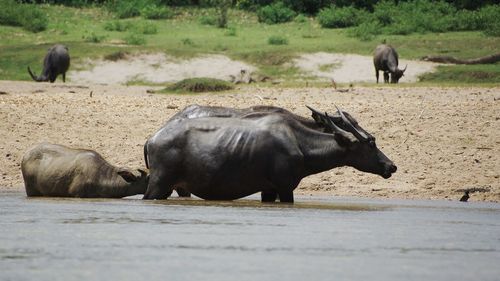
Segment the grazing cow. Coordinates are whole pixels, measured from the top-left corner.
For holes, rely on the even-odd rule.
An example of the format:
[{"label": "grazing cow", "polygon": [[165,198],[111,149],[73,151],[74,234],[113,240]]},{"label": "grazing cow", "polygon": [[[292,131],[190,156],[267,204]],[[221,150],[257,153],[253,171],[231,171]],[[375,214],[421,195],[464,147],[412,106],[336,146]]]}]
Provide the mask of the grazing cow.
[{"label": "grazing cow", "polygon": [[399,79],[403,76],[406,70],[406,66],[403,70],[398,69],[398,55],[396,51],[393,47],[389,45],[382,44],[377,46],[374,52],[374,56],[373,60],[375,68],[377,83],[379,82],[379,71],[383,71],[384,79],[384,83],[389,83],[389,73],[391,78],[391,83],[398,83]]},{"label": "grazing cow", "polygon": [[375,146],[375,139],[370,135],[356,129],[357,126],[343,112],[338,110],[344,129],[335,124],[328,115],[312,111],[332,133],[326,133],[309,128],[288,114],[278,113],[263,114],[259,112],[238,117],[220,117],[180,118],[167,123],[146,142],[145,153],[150,169],[150,179],[144,199],[166,199],[172,192],[173,188],[180,187],[203,199],[212,200],[231,200],[241,198],[262,191],[262,201],[274,202],[279,195],[280,202],[293,202],[293,192],[303,177],[341,166],[350,166],[362,171],[380,175],[388,179],[398,168]]},{"label": "grazing cow", "polygon": [[94,151],[82,149],[73,149],[61,145],[42,143],[30,149],[24,156],[21,165],[27,196],[83,197],[90,198],[118,198],[145,193],[149,177],[145,171],[140,170],[134,171],[124,168],[119,168],[110,164],[100,155]]},{"label": "grazing cow", "polygon": [[28,65],[28,71],[33,80],[39,82],[43,82],[50,81],[52,84],[60,73],[62,76],[63,82],[65,82],[65,76],[68,69],[70,65],[70,58],[67,46],[61,45],[55,45],[49,49],[44,59],[42,72],[40,76],[35,76]]}]

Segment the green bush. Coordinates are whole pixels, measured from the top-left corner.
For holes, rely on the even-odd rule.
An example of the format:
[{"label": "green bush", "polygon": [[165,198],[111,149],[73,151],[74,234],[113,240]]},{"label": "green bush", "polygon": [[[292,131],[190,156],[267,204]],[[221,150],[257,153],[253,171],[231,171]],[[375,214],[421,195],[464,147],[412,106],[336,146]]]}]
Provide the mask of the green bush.
[{"label": "green bush", "polygon": [[266,6],[258,10],[257,14],[259,22],[263,22],[269,24],[275,24],[287,22],[293,20],[296,15],[294,11],[287,7],[281,2],[279,2]]},{"label": "green bush", "polygon": [[46,15],[35,5],[29,4],[20,4],[13,0],[0,0],[0,24],[3,25],[17,26],[21,26],[25,29],[32,32],[38,32],[42,31],[46,29],[48,24],[48,19]]},{"label": "green bush", "polygon": [[186,46],[194,46],[195,44],[193,40],[189,38],[185,38],[181,39],[182,44]]},{"label": "green bush", "polygon": [[84,41],[90,43],[99,43],[103,41],[106,37],[107,36],[102,35],[98,35],[93,32],[88,35],[83,37]]},{"label": "green bush", "polygon": [[151,19],[155,20],[160,19],[167,19],[172,18],[173,14],[173,13],[168,7],[164,6],[160,6],[153,4],[152,5],[148,5],[141,9],[141,16],[147,19]]},{"label": "green bush", "polygon": [[341,15],[336,17],[332,16],[335,12],[324,9],[318,15],[318,20],[322,26],[327,27],[333,26],[338,27],[348,26],[346,21],[350,24],[358,26],[349,31],[349,35],[360,38],[363,40],[370,40],[374,36],[381,33],[386,34],[392,34],[405,35],[413,33],[438,32],[481,30],[486,34],[491,36],[495,36],[500,33],[499,29],[500,15],[500,5],[495,5],[485,6],[477,11],[463,10],[457,10],[455,6],[444,1],[421,0],[405,1],[401,1],[397,5],[393,0],[379,1],[374,7],[373,13],[369,15],[363,15],[352,12],[348,13],[344,11]]},{"label": "green bush", "polygon": [[304,23],[308,21],[308,18],[302,14],[297,15],[294,19],[294,22],[300,23]]},{"label": "green bush", "polygon": [[382,32],[382,27],[378,22],[374,21],[366,21],[368,22],[364,22],[357,26],[348,30],[348,35],[352,37],[356,37],[363,41],[368,41],[373,40],[375,36],[381,34]]},{"label": "green bush", "polygon": [[190,79],[185,79],[176,83],[170,87],[166,88],[166,91],[180,91],[197,92],[195,93],[204,92],[210,92],[223,91],[233,89],[233,85],[229,82],[218,79],[210,78],[188,78]]},{"label": "green bush", "polygon": [[318,13],[317,18],[318,22],[322,27],[331,28],[341,28],[355,26],[359,24],[364,20],[368,18],[368,13],[363,10],[359,10],[351,6],[347,7],[343,7],[339,8],[332,5],[331,7],[323,9]]},{"label": "green bush", "polygon": [[104,29],[108,31],[114,31],[123,32],[128,30],[132,28],[133,27],[132,23],[118,20],[113,20],[115,21],[110,21],[105,23],[104,25]]},{"label": "green bush", "polygon": [[129,18],[133,17],[140,16],[142,11],[145,9],[149,9],[148,6],[156,6],[156,1],[154,0],[114,0],[110,0],[106,2],[107,9],[115,14],[119,18]]},{"label": "green bush", "polygon": [[217,25],[218,21],[216,16],[210,15],[203,15],[198,18],[199,23],[203,25],[213,25],[213,26]]},{"label": "green bush", "polygon": [[277,35],[273,35],[268,38],[268,44],[273,45],[287,45],[288,43],[288,39],[284,37]]},{"label": "green bush", "polygon": [[153,34],[157,34],[158,30],[156,25],[150,22],[147,22],[142,24],[137,27],[138,32],[149,35]]},{"label": "green bush", "polygon": [[235,27],[228,27],[224,34],[226,36],[237,36],[237,31]]},{"label": "green bush", "polygon": [[125,37],[124,40],[128,45],[142,45],[146,44],[146,40],[144,36],[132,33]]}]

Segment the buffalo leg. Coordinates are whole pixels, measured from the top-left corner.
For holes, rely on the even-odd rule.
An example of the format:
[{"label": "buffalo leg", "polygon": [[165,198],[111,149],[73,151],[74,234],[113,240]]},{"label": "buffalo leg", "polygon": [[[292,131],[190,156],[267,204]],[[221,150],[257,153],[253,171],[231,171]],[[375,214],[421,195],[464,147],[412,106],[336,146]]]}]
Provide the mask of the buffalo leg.
[{"label": "buffalo leg", "polygon": [[62,78],[64,84],[65,82],[65,73],[66,72],[62,73]]},{"label": "buffalo leg", "polygon": [[175,189],[179,197],[191,197],[191,193],[185,189],[180,187],[176,187]]},{"label": "buffalo leg", "polygon": [[277,192],[273,191],[262,191],[261,194],[261,202],[275,202],[277,198],[278,195]]},{"label": "buffalo leg", "polygon": [[293,203],[294,201],[293,190],[288,190],[290,191],[285,191],[279,192],[279,196],[280,202],[285,203]]},{"label": "buffalo leg", "polygon": [[174,181],[167,176],[164,175],[164,173],[156,174],[158,173],[151,173],[150,178],[147,189],[145,193],[143,198],[144,200],[161,199],[166,199],[172,194],[173,190],[173,185]]},{"label": "buffalo leg", "polygon": [[379,82],[379,71],[378,70],[374,71],[376,72],[376,79],[378,85]]},{"label": "buffalo leg", "polygon": [[384,83],[388,83],[389,81],[389,73],[384,71]]}]

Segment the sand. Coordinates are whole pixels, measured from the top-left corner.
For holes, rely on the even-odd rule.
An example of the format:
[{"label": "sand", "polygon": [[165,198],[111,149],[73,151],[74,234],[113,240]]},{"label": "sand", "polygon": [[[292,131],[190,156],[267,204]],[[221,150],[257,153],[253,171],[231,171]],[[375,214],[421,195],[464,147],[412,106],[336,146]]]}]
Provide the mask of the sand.
[{"label": "sand", "polygon": [[213,105],[237,107],[246,107],[254,105],[271,105],[283,107],[303,116],[309,115],[306,104],[321,110],[333,112],[336,104],[353,115],[365,129],[377,138],[377,145],[398,167],[398,171],[389,179],[361,172],[349,167],[338,168],[304,178],[297,190],[296,194],[385,198],[458,200],[465,189],[474,188],[479,191],[471,194],[471,201],[489,201],[500,202],[500,88],[426,88],[422,87],[404,88],[391,87],[357,88],[345,93],[338,92],[331,88],[313,88],[285,89],[254,86],[244,86],[228,93],[191,95],[163,95],[146,93],[155,87],[135,86],[47,83],[0,81],[0,137],[0,190],[24,190],[20,167],[21,160],[26,150],[33,145],[45,141],[74,147],[94,149],[115,165],[143,168],[143,144],[168,118],[189,104]]}]

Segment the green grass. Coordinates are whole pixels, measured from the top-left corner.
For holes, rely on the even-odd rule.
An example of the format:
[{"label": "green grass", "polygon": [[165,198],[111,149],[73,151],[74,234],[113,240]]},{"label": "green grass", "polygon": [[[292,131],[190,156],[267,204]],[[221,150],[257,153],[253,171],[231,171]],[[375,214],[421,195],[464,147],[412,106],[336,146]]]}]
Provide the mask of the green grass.
[{"label": "green grass", "polygon": [[[461,58],[473,58],[497,53],[500,45],[500,38],[484,36],[481,32],[462,32],[401,35],[379,35],[364,41],[348,36],[348,29],[322,29],[315,20],[289,22],[284,24],[269,25],[258,22],[256,15],[238,10],[230,10],[228,16],[230,29],[224,29],[199,23],[200,16],[214,13],[211,9],[181,8],[172,9],[175,15],[172,19],[154,20],[155,29],[141,31],[134,27],[151,26],[151,21],[138,17],[120,21],[131,28],[126,33],[119,31],[123,28],[106,28],[113,17],[106,9],[90,8],[79,9],[54,5],[39,5],[41,9],[50,19],[46,30],[38,33],[32,33],[20,27],[0,26],[0,79],[31,80],[26,70],[27,65],[40,70],[46,50],[55,43],[61,43],[68,46],[72,60],[71,69],[76,69],[86,58],[99,58],[121,51],[132,54],[136,52],[164,52],[170,55],[185,58],[208,53],[219,53],[256,65],[262,74],[287,81],[297,80],[298,70],[290,66],[289,61],[301,53],[322,52],[352,53],[371,56],[376,45],[384,39],[397,48],[401,58],[408,59],[416,59],[426,55],[449,55]],[[479,70],[489,73],[497,73],[499,64],[480,66],[449,66],[466,72]],[[271,45],[267,42],[269,37],[276,34],[285,35],[289,43],[285,45]],[[89,43],[89,31],[100,37],[100,42]],[[483,79],[476,79],[470,83],[482,83]],[[124,39],[131,45],[123,46]]]},{"label": "green grass", "polygon": [[489,83],[493,84],[495,83],[498,85],[500,82],[500,67],[497,65],[462,65],[458,66],[439,66],[437,73],[428,73],[421,76],[420,77],[421,82],[438,83],[444,82],[451,83],[459,81],[461,83]]}]

